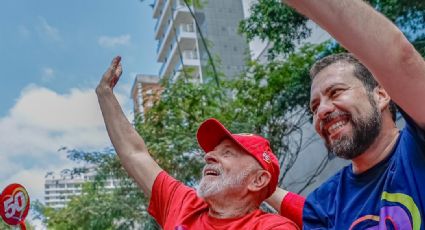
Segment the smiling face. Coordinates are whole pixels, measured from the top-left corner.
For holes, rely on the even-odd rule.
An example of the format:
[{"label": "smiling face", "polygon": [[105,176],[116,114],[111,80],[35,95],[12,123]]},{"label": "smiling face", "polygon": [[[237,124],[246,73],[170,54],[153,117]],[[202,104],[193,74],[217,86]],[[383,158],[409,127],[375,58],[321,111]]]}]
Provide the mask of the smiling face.
[{"label": "smiling face", "polygon": [[312,83],[311,90],[310,107],[313,114],[314,125],[317,132],[323,139],[328,150],[338,156],[347,159],[352,159],[366,151],[374,141],[381,129],[381,114],[373,95],[374,92],[368,92],[361,81],[353,75],[354,66],[345,62],[337,62],[328,66],[315,75]]},{"label": "smiling face", "polygon": [[203,174],[197,192],[199,197],[206,198],[218,195],[234,194],[238,194],[241,190],[246,189],[255,172],[262,169],[259,163],[239,146],[229,139],[226,139],[216,146],[214,150],[207,153],[204,158],[205,158],[206,164],[203,170]]}]

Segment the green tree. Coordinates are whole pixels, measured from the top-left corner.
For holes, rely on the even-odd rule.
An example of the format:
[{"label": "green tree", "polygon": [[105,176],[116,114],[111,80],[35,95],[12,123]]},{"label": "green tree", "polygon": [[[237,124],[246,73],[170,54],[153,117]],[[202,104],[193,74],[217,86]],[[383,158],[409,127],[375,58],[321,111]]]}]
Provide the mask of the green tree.
[{"label": "green tree", "polygon": [[272,0],[260,0],[250,8],[251,16],[245,19],[240,22],[239,31],[244,34],[249,41],[251,41],[255,38],[259,38],[263,41],[271,42],[272,47],[268,52],[270,60],[274,58],[278,55],[284,54],[285,55],[294,51],[296,44],[303,40],[311,35],[311,30],[306,26],[307,18],[299,14],[292,9],[283,5],[280,1]]},{"label": "green tree", "polygon": [[[255,38],[259,38],[264,41],[270,42],[272,45],[268,56],[272,59],[278,55],[285,56],[294,50],[295,46],[301,41],[311,35],[311,31],[306,25],[308,20],[304,17],[297,13],[289,7],[275,0],[260,0],[255,4],[251,6],[251,15],[240,23],[239,31],[245,35],[249,41]],[[398,25],[412,42],[419,41],[416,47],[423,52],[425,45],[423,41],[425,34],[425,6],[424,1],[420,0],[367,0],[374,8],[381,12]]]},{"label": "green tree", "polygon": [[[32,208],[39,215],[35,218],[41,219],[49,229],[67,230],[68,229],[137,229],[158,229],[155,223],[149,216],[146,211],[147,201],[135,184],[128,176],[121,166],[115,152],[111,149],[107,149],[100,151],[90,152],[74,150],[66,150],[69,159],[78,162],[83,162],[90,165],[90,168],[96,167],[97,173],[94,182],[88,182],[82,186],[82,195],[73,197],[66,207],[61,209],[56,209],[48,207],[37,201],[34,204]],[[108,178],[115,178],[119,185],[114,189],[106,189],[104,185]],[[87,167],[75,168],[67,172],[70,176],[88,171]]]}]

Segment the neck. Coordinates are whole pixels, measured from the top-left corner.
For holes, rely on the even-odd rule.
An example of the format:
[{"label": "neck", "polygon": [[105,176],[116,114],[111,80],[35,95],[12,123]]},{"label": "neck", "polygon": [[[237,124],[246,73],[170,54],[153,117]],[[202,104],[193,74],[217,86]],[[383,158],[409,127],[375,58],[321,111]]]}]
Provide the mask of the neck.
[{"label": "neck", "polygon": [[226,196],[209,198],[205,198],[205,200],[209,206],[209,216],[219,219],[235,218],[244,216],[259,208],[258,207],[257,202],[254,197],[250,194],[246,194],[245,196],[232,197]]},{"label": "neck", "polygon": [[354,174],[359,174],[371,168],[380,162],[388,157],[392,150],[396,142],[399,135],[399,131],[395,125],[392,125],[392,127],[382,127],[382,130],[372,145],[363,153],[357,157],[352,160],[352,166]]}]

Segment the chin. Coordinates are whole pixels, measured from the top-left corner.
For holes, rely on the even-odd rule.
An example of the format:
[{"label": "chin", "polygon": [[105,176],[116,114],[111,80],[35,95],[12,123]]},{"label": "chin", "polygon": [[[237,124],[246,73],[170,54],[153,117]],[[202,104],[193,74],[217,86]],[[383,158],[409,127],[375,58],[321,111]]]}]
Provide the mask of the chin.
[{"label": "chin", "polygon": [[199,186],[196,191],[198,196],[204,199],[211,197],[217,194],[219,189],[218,188],[217,184],[213,183],[209,183],[202,179],[200,183],[199,182]]}]

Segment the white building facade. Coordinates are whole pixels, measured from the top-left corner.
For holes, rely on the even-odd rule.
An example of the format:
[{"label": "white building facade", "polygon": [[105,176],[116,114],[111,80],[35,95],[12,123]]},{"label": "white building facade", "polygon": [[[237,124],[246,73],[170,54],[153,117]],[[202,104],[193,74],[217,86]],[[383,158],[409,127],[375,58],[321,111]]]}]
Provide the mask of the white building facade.
[{"label": "white building facade", "polygon": [[[72,176],[68,175],[57,175],[51,172],[47,173],[45,177],[45,188],[44,193],[45,205],[49,207],[55,208],[64,208],[69,201],[74,197],[82,194],[82,188],[84,183],[90,182],[94,181],[95,175],[94,170],[89,170],[89,172],[84,174],[76,175]],[[105,183],[105,189],[113,189],[118,185],[118,181],[109,179]]]}]

